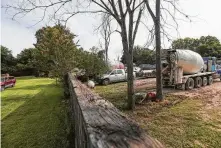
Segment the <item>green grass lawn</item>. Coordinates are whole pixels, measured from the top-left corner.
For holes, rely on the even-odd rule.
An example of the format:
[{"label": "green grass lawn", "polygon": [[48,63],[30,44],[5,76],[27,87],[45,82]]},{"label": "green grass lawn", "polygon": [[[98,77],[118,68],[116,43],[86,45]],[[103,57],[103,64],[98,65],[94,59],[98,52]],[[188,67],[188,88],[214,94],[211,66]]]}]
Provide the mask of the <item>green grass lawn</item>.
[{"label": "green grass lawn", "polygon": [[184,147],[196,147],[221,148],[221,109],[220,107],[205,109],[206,102],[205,102],[204,98],[190,98],[182,96],[167,95],[165,98],[165,101],[158,103],[153,102],[145,103],[141,105],[136,105],[135,111],[130,111],[124,110],[123,106],[125,106],[126,102],[126,90],[125,83],[118,83],[105,86],[96,86],[95,91],[103,97],[110,101],[117,107],[122,110],[125,114],[135,121],[152,136],[156,138],[160,141],[167,147],[179,148]]},{"label": "green grass lawn", "polygon": [[61,86],[55,86],[55,81],[51,79],[45,78],[23,77],[17,79],[16,87],[6,89],[5,91],[1,92],[1,119],[2,123],[1,134],[2,147],[7,148],[54,148],[64,148],[67,144],[67,120],[65,103],[62,100],[63,95]]}]

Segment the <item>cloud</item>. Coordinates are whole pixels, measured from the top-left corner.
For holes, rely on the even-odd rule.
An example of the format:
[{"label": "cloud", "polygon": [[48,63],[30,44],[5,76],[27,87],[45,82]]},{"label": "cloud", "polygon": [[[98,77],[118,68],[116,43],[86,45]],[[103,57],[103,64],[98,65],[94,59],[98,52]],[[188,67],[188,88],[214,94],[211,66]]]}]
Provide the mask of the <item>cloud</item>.
[{"label": "cloud", "polygon": [[21,25],[16,22],[4,19],[3,18],[1,25],[1,43],[4,47],[5,46],[11,50],[12,50],[13,55],[16,56],[21,51],[25,48],[33,47],[33,43],[35,43],[36,42],[34,34],[35,34],[35,30],[33,29],[28,29]]}]

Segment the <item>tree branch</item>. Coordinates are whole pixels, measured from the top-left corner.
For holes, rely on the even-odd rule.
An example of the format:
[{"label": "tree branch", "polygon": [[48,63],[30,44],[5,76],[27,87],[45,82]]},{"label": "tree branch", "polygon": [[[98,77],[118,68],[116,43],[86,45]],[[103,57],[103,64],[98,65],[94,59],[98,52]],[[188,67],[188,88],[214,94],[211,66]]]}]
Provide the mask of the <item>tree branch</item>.
[{"label": "tree branch", "polygon": [[144,0],[145,3],[149,13],[150,13],[151,16],[154,22],[155,22],[156,17],[155,16],[151,8],[150,9],[149,0]]}]

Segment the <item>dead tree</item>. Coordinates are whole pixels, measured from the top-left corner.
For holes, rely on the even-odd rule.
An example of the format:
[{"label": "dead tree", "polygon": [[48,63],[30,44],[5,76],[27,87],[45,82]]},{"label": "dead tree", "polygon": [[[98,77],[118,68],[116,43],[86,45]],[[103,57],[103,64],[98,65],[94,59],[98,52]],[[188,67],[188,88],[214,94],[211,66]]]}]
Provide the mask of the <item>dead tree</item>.
[{"label": "dead tree", "polygon": [[154,14],[149,4],[149,0],[144,0],[145,4],[147,8],[147,10],[151,16],[153,20],[155,29],[155,39],[156,55],[156,84],[157,90],[156,95],[157,99],[158,99],[162,100],[163,98],[162,81],[162,77],[161,70],[162,72],[161,59],[161,40],[160,25],[160,1],[162,0],[156,0],[156,13]]},{"label": "dead tree", "polygon": [[102,19],[102,23],[100,27],[100,33],[102,37],[104,43],[102,44],[104,44],[103,47],[101,43],[101,48],[102,46],[105,52],[105,60],[107,64],[108,62],[108,52],[110,41],[111,34],[113,33],[111,26],[111,22],[110,17],[108,14],[103,14]]}]

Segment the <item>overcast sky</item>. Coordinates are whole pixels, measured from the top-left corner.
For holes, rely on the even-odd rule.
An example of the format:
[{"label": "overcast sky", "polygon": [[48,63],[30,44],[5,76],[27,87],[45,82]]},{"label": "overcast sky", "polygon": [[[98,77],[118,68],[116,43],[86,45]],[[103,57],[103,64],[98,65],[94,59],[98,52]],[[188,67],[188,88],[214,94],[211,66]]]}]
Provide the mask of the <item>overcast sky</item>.
[{"label": "overcast sky", "polygon": [[[188,37],[193,37],[195,38],[208,35],[215,36],[221,41],[221,0],[179,0],[181,1],[180,5],[185,12],[196,17],[193,18],[193,22],[179,22],[179,33],[181,38]],[[11,20],[9,16],[5,14],[3,10],[1,10],[1,44],[7,47],[12,51],[15,56],[22,50],[25,48],[33,47],[33,44],[36,42],[35,35],[36,30],[46,24],[43,22],[40,24],[33,27],[28,27],[33,24],[34,24],[30,18],[36,18],[35,14],[18,22]],[[72,32],[78,35],[79,43],[84,49],[88,49],[93,46],[99,46],[99,37],[94,31],[95,26],[97,25],[99,20],[95,17],[85,15],[81,15],[74,18],[69,21],[68,26]],[[112,61],[122,54],[122,50],[121,39],[118,34],[114,34],[111,39],[111,43],[109,51],[109,57]],[[143,32],[142,28],[138,31],[138,35],[135,44],[144,45],[147,37],[147,34]],[[175,30],[170,32],[173,35],[174,39],[178,38],[176,31]],[[3,5],[6,0],[3,0],[2,3]],[[166,45],[169,46],[169,44]]]}]

